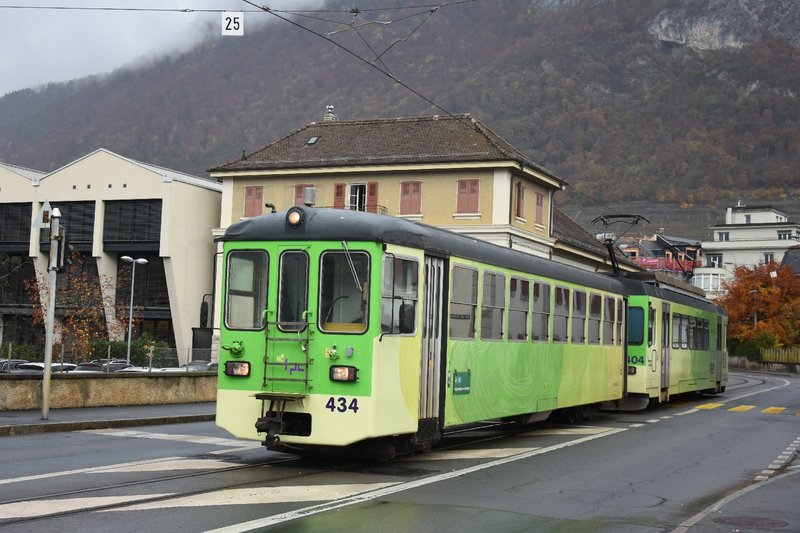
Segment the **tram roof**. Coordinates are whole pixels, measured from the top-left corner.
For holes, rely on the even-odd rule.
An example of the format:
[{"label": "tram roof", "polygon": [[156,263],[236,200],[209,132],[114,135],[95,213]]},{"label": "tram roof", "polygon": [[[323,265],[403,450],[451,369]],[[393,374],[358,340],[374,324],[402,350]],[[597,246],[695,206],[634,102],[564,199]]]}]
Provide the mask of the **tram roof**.
[{"label": "tram roof", "polygon": [[364,212],[340,209],[295,207],[304,213],[304,223],[294,228],[286,222],[287,211],[246,219],[231,225],[218,241],[368,241],[420,248],[432,254],[449,257],[454,256],[541,276],[615,292],[622,292],[618,279],[504,247],[451,231],[395,217]]}]

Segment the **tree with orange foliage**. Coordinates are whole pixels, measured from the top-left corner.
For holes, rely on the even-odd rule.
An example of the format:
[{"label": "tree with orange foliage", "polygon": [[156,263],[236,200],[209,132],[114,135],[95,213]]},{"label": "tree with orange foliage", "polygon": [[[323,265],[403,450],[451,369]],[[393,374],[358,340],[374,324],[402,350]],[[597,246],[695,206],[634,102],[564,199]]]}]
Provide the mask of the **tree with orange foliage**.
[{"label": "tree with orange foliage", "polygon": [[[73,362],[81,362],[90,355],[89,345],[92,340],[113,337],[121,337],[124,326],[127,322],[127,309],[125,305],[115,307],[117,317],[116,324],[107,324],[105,309],[110,303],[103,301],[101,285],[109,286],[111,281],[97,276],[97,270],[88,268],[81,252],[73,251],[69,257],[69,263],[64,272],[58,275],[56,286],[56,316],[60,319],[61,341],[67,352],[71,352]],[[46,307],[48,284],[45,278],[37,275],[37,279],[26,283],[26,288],[34,304],[33,313],[33,324],[43,324],[47,313]]]},{"label": "tree with orange foliage", "polygon": [[728,337],[732,351],[739,351],[735,355],[757,355],[761,348],[784,348],[800,344],[800,277],[789,267],[771,263],[750,267],[740,266],[735,269],[733,280],[722,283],[727,293],[717,299],[717,303],[725,308],[729,316]]}]

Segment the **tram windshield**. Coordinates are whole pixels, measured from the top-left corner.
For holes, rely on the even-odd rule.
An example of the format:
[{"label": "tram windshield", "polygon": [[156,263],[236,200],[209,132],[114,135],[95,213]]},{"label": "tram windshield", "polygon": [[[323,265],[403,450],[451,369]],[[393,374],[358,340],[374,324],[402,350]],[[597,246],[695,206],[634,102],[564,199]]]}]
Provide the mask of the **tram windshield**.
[{"label": "tram windshield", "polygon": [[329,332],[360,333],[366,331],[369,306],[369,255],[363,252],[345,250],[324,252],[321,258],[319,300],[319,326],[322,331]]},{"label": "tram windshield", "polygon": [[261,329],[264,325],[264,317],[263,312],[266,307],[268,257],[266,252],[254,250],[240,250],[231,252],[228,256],[227,273],[227,293],[225,312],[225,322],[227,327],[231,329]]}]

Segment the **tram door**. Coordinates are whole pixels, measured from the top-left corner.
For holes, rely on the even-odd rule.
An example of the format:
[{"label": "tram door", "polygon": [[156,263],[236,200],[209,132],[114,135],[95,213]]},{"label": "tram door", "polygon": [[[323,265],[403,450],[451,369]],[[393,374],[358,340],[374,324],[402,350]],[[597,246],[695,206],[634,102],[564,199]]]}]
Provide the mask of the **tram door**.
[{"label": "tram door", "polygon": [[441,378],[442,342],[443,335],[442,316],[444,292],[445,260],[426,255],[424,268],[423,301],[422,350],[421,358],[419,420],[439,418],[439,402]]},{"label": "tram door", "polygon": [[668,303],[663,303],[662,314],[661,356],[662,358],[661,371],[661,390],[669,389],[670,359],[671,327],[670,306]]}]

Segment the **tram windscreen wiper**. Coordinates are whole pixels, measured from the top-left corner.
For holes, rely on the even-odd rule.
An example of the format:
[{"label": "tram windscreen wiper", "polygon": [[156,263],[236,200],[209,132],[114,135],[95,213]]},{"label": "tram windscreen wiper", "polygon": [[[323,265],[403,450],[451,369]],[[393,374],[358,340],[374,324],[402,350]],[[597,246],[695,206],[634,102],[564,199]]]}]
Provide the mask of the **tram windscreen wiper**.
[{"label": "tram windscreen wiper", "polygon": [[355,266],[347,244],[345,240],[341,241],[352,276],[355,284],[359,292],[363,292],[362,286],[358,278]]}]

